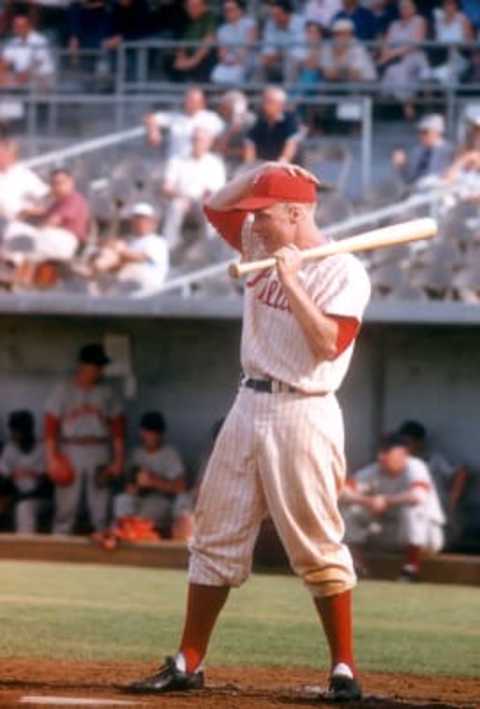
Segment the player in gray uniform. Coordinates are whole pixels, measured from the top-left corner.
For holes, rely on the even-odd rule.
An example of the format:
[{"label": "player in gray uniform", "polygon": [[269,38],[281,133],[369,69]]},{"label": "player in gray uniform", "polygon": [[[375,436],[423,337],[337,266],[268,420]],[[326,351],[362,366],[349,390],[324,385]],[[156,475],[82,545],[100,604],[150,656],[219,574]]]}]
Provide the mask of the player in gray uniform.
[{"label": "player in gray uniform", "polygon": [[415,581],[419,574],[421,558],[425,552],[436,553],[443,547],[445,519],[435,487],[426,464],[419,459],[408,455],[407,441],[397,434],[391,434],[382,441],[376,462],[362,469],[355,474],[341,494],[342,511],[346,526],[346,540],[358,554],[365,543],[388,550],[401,550],[405,555],[405,563],[402,569],[402,578]]},{"label": "player in gray uniform", "polygon": [[47,402],[45,426],[47,463],[48,469],[53,469],[60,453],[66,455],[75,470],[74,482],[67,486],[56,486],[55,499],[56,510],[53,531],[60,534],[71,533],[84,486],[86,491],[86,499],[92,523],[97,532],[106,528],[109,497],[109,487],[99,483],[99,472],[102,471],[104,479],[115,478],[123,472],[124,462],[124,419],[122,407],[110,386],[102,381],[103,369],[110,361],[100,344],[89,344],[80,349],[77,371],[72,379],[57,386]]},{"label": "player in gray uniform", "polygon": [[153,520],[158,528],[172,527],[172,537],[177,538],[176,531],[183,522],[182,517],[191,515],[191,506],[190,493],[186,492],[185,469],[178,453],[172,446],[165,443],[166,424],[162,413],[152,411],[143,415],[140,424],[141,445],[133,451],[131,459],[131,482],[127,484],[125,492],[116,497],[114,507],[115,518],[136,515]]},{"label": "player in gray uniform", "polygon": [[35,439],[33,416],[28,410],[13,411],[9,418],[8,425],[11,440],[6,444],[0,459],[0,476],[9,479],[12,483],[15,490],[15,532],[29,534],[35,533],[37,524],[38,500],[36,494],[45,471],[44,456],[42,447]]}]

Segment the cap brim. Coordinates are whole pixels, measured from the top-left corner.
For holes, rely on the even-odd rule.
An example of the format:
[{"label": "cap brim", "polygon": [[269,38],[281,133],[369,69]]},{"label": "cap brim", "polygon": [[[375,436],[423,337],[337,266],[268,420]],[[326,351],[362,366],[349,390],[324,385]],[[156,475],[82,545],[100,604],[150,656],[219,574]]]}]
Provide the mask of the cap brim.
[{"label": "cap brim", "polygon": [[235,204],[231,206],[231,209],[239,210],[244,211],[256,211],[264,209],[274,204],[283,201],[279,198],[263,197],[248,197],[241,200]]}]

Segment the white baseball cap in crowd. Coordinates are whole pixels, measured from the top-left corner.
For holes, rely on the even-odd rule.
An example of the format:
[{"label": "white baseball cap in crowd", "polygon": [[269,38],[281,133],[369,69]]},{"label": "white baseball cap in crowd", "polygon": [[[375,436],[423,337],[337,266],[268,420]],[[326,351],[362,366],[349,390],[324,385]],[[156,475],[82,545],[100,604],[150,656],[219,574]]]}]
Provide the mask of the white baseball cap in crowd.
[{"label": "white baseball cap in crowd", "polygon": [[333,23],[332,29],[332,33],[341,32],[353,32],[355,28],[354,23],[350,19],[346,18],[340,18]]},{"label": "white baseball cap in crowd", "polygon": [[473,110],[467,114],[467,118],[468,122],[476,127],[480,127],[480,110],[478,107],[477,109]]},{"label": "white baseball cap in crowd", "polygon": [[141,202],[134,205],[131,210],[131,215],[136,216],[155,217],[156,215],[154,208],[149,204],[145,202]]},{"label": "white baseball cap in crowd", "polygon": [[418,123],[416,128],[420,131],[435,131],[443,134],[445,131],[445,121],[442,115],[438,114],[431,114],[424,116]]}]

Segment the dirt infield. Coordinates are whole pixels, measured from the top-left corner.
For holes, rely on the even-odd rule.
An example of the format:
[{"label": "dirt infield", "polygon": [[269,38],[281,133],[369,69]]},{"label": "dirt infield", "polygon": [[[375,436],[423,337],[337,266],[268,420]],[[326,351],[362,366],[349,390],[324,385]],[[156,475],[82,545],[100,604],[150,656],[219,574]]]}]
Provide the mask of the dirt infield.
[{"label": "dirt infield", "polygon": [[[38,696],[47,697],[58,698],[88,699],[90,706],[102,707],[102,700],[116,700],[121,707],[123,702],[132,701],[132,706],[155,706],[176,709],[245,709],[251,707],[266,709],[274,707],[321,707],[330,705],[318,699],[319,693],[326,683],[326,675],[310,669],[264,668],[212,668],[208,673],[208,689],[187,695],[171,695],[164,697],[132,697],[121,690],[122,685],[152,670],[152,666],[141,663],[89,663],[34,660],[6,660],[1,663],[0,682],[0,708],[18,706],[21,700]],[[350,707],[377,707],[381,709],[415,707],[442,709],[480,707],[480,680],[442,677],[428,678],[409,675],[367,674],[362,678],[367,699]],[[92,705],[92,699],[99,703]]]}]

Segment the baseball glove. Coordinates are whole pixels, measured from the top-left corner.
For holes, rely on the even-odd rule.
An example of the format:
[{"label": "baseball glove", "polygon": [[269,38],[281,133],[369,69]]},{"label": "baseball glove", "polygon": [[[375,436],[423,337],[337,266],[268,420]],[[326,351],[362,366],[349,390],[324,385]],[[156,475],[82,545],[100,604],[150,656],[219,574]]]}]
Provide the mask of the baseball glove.
[{"label": "baseball glove", "polygon": [[68,457],[64,454],[58,454],[55,458],[48,471],[48,475],[54,484],[60,486],[68,486],[72,484],[75,478],[75,471]]}]

